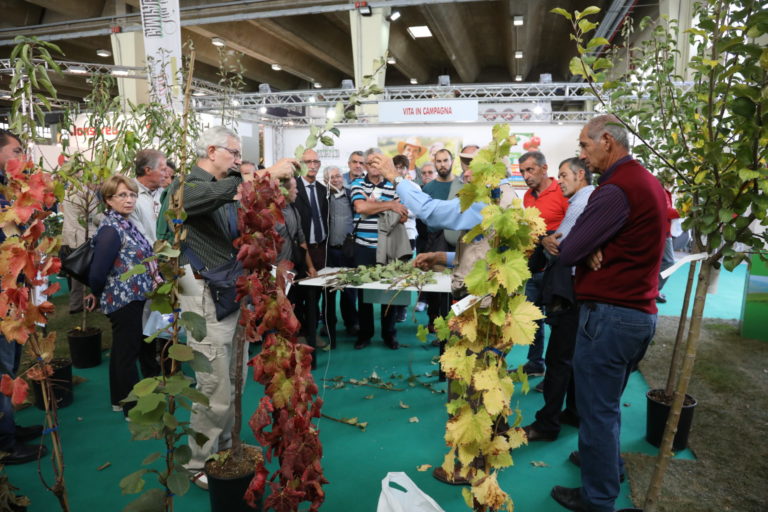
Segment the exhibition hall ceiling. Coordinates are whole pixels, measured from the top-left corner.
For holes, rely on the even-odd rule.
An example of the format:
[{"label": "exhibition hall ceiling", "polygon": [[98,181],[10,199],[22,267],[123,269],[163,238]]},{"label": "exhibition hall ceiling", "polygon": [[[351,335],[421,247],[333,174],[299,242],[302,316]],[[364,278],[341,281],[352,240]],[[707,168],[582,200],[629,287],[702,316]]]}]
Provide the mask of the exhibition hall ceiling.
[{"label": "exhibition hall ceiling", "polygon": [[[606,17],[607,39],[614,35],[613,27],[636,2],[632,0],[523,0],[481,1],[385,0],[367,2],[374,7],[384,6],[400,12],[400,18],[390,23],[389,51],[396,63],[387,66],[386,86],[437,84],[439,75],[448,75],[452,84],[539,82],[541,74],[549,74],[554,82],[570,80],[567,63],[575,53],[573,42],[569,40],[569,26],[563,18],[548,12],[556,6],[570,11],[595,5],[601,8],[600,18]],[[196,50],[195,77],[212,82],[219,81],[220,50],[212,44],[215,37],[224,42],[223,52],[240,52],[246,92],[258,90],[258,84],[268,83],[273,90],[297,90],[315,87],[339,88],[342,80],[354,78],[350,11],[355,9],[354,2],[322,0],[254,0],[217,3],[206,0],[180,0],[182,41],[193,40]],[[0,0],[4,15],[0,21],[0,59],[9,57],[13,37],[20,35],[33,35],[59,43],[70,61],[113,64],[112,56],[98,56],[96,50],[113,50],[109,35],[111,30],[131,31],[140,25],[139,0]],[[85,77],[69,75],[55,79],[55,85],[63,98],[80,99],[90,91]],[[432,37],[412,38],[407,29],[412,26],[428,26]],[[9,75],[3,75],[0,89],[8,89]],[[273,70],[274,63],[283,69]]]}]

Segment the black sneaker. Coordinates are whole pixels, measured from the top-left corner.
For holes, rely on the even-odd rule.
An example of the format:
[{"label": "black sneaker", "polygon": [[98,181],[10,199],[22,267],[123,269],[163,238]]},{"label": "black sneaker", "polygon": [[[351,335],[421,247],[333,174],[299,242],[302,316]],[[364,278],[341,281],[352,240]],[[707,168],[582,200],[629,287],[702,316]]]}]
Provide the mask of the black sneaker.
[{"label": "black sneaker", "polygon": [[523,372],[527,374],[529,377],[542,376],[544,375],[545,369],[543,365],[529,361],[523,367]]},{"label": "black sneaker", "polygon": [[7,465],[16,465],[34,461],[46,455],[48,451],[46,446],[42,445],[33,446],[21,443],[16,443],[13,448],[4,456],[0,460],[0,464]]},{"label": "black sneaker", "polygon": [[354,348],[358,350],[368,347],[370,345],[371,341],[370,339],[365,339],[367,340],[359,340],[355,343]]},{"label": "black sneaker", "polygon": [[537,392],[542,393],[544,392],[544,380],[542,380],[532,389]]}]

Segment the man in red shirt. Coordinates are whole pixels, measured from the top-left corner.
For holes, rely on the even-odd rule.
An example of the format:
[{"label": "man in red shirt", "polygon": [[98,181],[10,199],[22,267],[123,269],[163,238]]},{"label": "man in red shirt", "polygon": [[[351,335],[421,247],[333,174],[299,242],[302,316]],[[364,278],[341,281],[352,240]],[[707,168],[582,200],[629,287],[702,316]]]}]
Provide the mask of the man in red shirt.
[{"label": "man in red shirt", "polygon": [[[522,155],[518,160],[521,174],[529,188],[524,195],[523,203],[525,208],[534,207],[539,209],[544,220],[548,234],[557,230],[568,208],[568,200],[564,197],[557,180],[547,176],[548,167],[544,155],[538,151],[530,151]],[[525,288],[525,294],[528,300],[537,306],[542,308],[542,294],[543,272],[546,262],[540,243],[529,260],[529,266],[532,276],[527,282]],[[539,376],[544,374],[544,344],[542,322],[538,321],[538,328],[528,352],[528,361],[522,369],[530,376]]]}]

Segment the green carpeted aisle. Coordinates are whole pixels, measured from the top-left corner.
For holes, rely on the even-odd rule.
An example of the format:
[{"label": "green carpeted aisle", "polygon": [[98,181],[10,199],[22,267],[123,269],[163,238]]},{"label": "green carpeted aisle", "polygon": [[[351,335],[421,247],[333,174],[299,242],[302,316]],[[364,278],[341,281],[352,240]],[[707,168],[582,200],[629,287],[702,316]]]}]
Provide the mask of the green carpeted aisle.
[{"label": "green carpeted aisle", "polygon": [[[438,350],[415,340],[416,328],[410,317],[407,323],[397,325],[402,348],[397,351],[388,350],[378,338],[368,349],[354,351],[352,338],[341,337],[337,350],[320,353],[315,377],[321,386],[324,413],[337,418],[354,417],[368,424],[366,431],[326,419],[318,421],[324,452],[323,467],[329,483],[325,488],[327,497],[322,510],[334,512],[375,511],[383,477],[390,471],[404,471],[448,512],[466,511],[460,488],[445,485],[433,479],[430,471],[420,472],[415,468],[423,464],[440,465],[446,450],[443,438],[446,418],[444,393],[436,394],[420,384],[412,387],[406,382],[411,370],[422,382],[434,384],[436,389],[446,388],[431,375],[437,368],[434,359]],[[60,411],[61,432],[64,441],[67,486],[73,511],[118,511],[134,497],[120,495],[119,479],[140,468],[145,456],[162,448],[157,441],[132,441],[121,414],[111,412],[108,398],[107,359],[99,367],[74,371],[87,380],[75,388],[75,404]],[[557,442],[531,444],[512,453],[516,464],[501,473],[500,484],[513,497],[518,511],[547,512],[564,510],[548,496],[552,485],[579,486],[579,471],[566,460],[569,453],[577,447],[577,429],[565,426]],[[622,450],[656,453],[644,440],[646,383],[638,372],[633,374],[623,399]],[[10,481],[33,500],[29,512],[51,512],[59,509],[55,498],[41,486],[34,463],[6,468]],[[708,297],[715,317],[738,318],[745,271],[743,265],[732,273],[723,272],[718,295]],[[361,380],[374,372],[384,380],[391,381],[404,391],[391,391],[351,385],[330,390],[337,383],[320,381],[340,376]],[[679,315],[679,301],[684,289],[685,268],[671,277],[665,289],[669,303],[661,308],[660,314]],[[184,512],[209,511],[207,493],[193,486],[188,494],[177,499],[176,510]],[[527,425],[542,402],[542,395],[533,391],[523,396],[517,388],[512,405],[522,410]],[[244,439],[254,441],[246,422],[261,397],[261,387],[249,380],[245,398]],[[41,422],[42,412],[30,407],[18,413],[17,422],[23,425]],[[518,347],[508,356],[510,367],[524,362],[527,347]],[[624,484],[617,507],[630,506],[628,482]],[[50,475],[49,460],[43,462],[43,474]],[[426,313],[417,313],[417,320],[426,323]],[[688,450],[677,456],[692,458]],[[108,461],[108,469],[96,470]],[[157,486],[153,480],[148,479],[148,486]]]}]

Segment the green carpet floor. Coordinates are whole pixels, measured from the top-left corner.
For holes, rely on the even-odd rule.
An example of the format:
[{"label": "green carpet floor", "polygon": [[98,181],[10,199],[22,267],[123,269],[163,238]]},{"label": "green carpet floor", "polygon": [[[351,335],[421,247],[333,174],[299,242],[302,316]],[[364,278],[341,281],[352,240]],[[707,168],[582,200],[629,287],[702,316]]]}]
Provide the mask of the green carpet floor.
[{"label": "green carpet floor", "polygon": [[[434,377],[436,349],[415,340],[416,325],[409,316],[409,322],[397,325],[402,348],[397,351],[388,350],[379,339],[362,351],[352,349],[353,339],[341,336],[337,350],[320,353],[315,377],[321,386],[324,413],[337,418],[355,417],[368,424],[366,430],[324,419],[318,421],[324,452],[323,465],[328,484],[325,488],[327,496],[322,510],[334,512],[375,512],[382,480],[388,471],[404,471],[447,512],[466,511],[459,487],[448,486],[432,479],[430,471],[418,472],[417,467],[424,464],[440,465],[446,450],[443,438],[446,418],[444,393],[434,393],[422,385],[410,386],[407,380],[410,372],[439,391],[446,388]],[[73,511],[120,511],[133,497],[120,494],[119,479],[140,468],[143,457],[162,448],[159,442],[132,441],[121,414],[110,412],[107,375],[108,367],[106,360],[96,368],[74,370],[87,380],[75,388],[75,404],[60,411],[60,429],[64,442],[67,486]],[[557,442],[531,444],[512,453],[516,464],[501,473],[500,484],[512,497],[519,512],[559,512],[563,510],[548,494],[553,485],[579,486],[579,470],[567,461],[568,454],[577,447],[577,429],[565,426]],[[646,384],[640,373],[633,373],[623,399],[622,450],[652,454],[657,450],[644,441]],[[33,501],[29,512],[51,512],[59,509],[56,500],[41,484],[35,464],[6,467],[11,482]],[[744,283],[744,266],[721,276],[719,294],[710,297],[708,307],[716,311],[708,316],[738,318]],[[391,391],[351,385],[332,390],[336,383],[322,380],[337,377],[363,379],[375,373],[404,391]],[[669,302],[661,308],[660,314],[679,315],[679,300],[683,293],[685,268],[671,277],[665,289]],[[207,493],[193,486],[187,495],[177,498],[177,512],[209,511]],[[522,410],[527,425],[542,402],[542,395],[533,391],[524,396],[517,388],[512,404]],[[261,397],[261,387],[249,380],[244,400],[244,439],[254,442],[246,421]],[[18,424],[40,423],[43,414],[33,407],[17,413]],[[527,348],[517,348],[507,357],[510,367],[524,362]],[[624,484],[616,508],[630,506],[628,482]],[[43,461],[43,474],[51,478],[48,459]],[[417,321],[426,322],[426,313],[417,313]],[[112,465],[100,472],[96,469],[108,462]],[[693,458],[687,450],[677,457]]]}]

